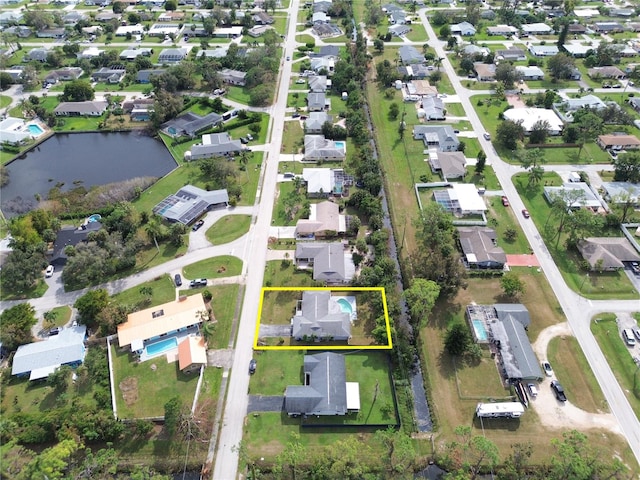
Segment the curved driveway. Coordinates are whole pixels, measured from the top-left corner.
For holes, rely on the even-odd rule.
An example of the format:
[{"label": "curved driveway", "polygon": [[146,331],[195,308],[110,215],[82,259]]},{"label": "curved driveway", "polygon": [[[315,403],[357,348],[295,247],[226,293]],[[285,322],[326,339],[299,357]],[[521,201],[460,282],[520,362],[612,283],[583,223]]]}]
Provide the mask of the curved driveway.
[{"label": "curved driveway", "polygon": [[[634,312],[640,310],[640,300],[591,301],[577,294],[567,286],[533,222],[517,214],[516,216],[565,314],[572,331],[579,343],[598,381],[613,414],[616,418],[639,464],[640,464],[640,423],[590,330],[590,321],[595,314],[606,311]],[[429,37],[429,45],[435,49],[437,57],[444,58],[442,65],[460,99],[468,118],[476,132],[483,132],[484,128],[470,101],[471,92],[463,87],[448,58],[441,42],[426,18],[426,10],[422,9],[418,12]],[[525,208],[523,203],[512,181],[513,167],[500,159],[492,145],[480,135],[479,140],[487,156],[487,161],[493,167],[498,178],[515,211],[519,211]]]}]

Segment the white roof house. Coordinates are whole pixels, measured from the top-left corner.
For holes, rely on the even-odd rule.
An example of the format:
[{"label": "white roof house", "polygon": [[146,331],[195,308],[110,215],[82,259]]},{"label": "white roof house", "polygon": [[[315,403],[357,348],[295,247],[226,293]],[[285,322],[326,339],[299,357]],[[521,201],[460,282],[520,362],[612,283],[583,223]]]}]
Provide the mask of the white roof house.
[{"label": "white roof house", "polygon": [[563,46],[566,51],[570,55],[574,57],[583,57],[587,55],[589,51],[594,50],[598,47],[597,46],[591,45],[585,45],[572,43],[568,43]]},{"label": "white roof house", "polygon": [[82,363],[86,352],[84,342],[86,331],[86,326],[77,326],[63,329],[58,335],[50,337],[46,340],[23,345],[18,348],[13,358],[12,375],[24,376],[29,375],[29,380],[35,380],[45,378],[63,365],[75,366]]},{"label": "white roof house", "polygon": [[524,24],[521,26],[521,30],[526,33],[533,34],[548,34],[553,32],[553,28],[545,23],[534,23],[530,24]]},{"label": "white roof house", "polygon": [[523,80],[542,80],[544,77],[544,71],[536,66],[515,66],[516,71]]},{"label": "white roof house", "polygon": [[332,169],[326,168],[304,168],[302,176],[307,185],[307,191],[309,194],[322,192],[324,193],[328,193],[332,191],[334,187],[334,175]]},{"label": "white roof house", "polygon": [[550,127],[548,132],[552,135],[559,135],[563,128],[563,122],[553,110],[531,107],[533,108],[514,108],[506,110],[503,114],[504,118],[517,123],[520,122],[527,133],[531,131],[535,123],[540,120],[548,122]]},{"label": "white roof house", "polygon": [[23,119],[8,117],[0,122],[0,138],[4,142],[16,144],[32,136],[29,131],[25,127],[25,123]]},{"label": "white roof house", "polygon": [[446,210],[456,214],[466,215],[471,214],[481,214],[487,210],[487,208],[475,185],[471,184],[453,183],[450,187],[443,190],[438,190],[434,191],[434,197],[435,201],[442,205]]},{"label": "white roof house", "polygon": [[559,48],[555,45],[531,45],[529,48],[529,52],[533,55],[539,57],[549,56],[553,56],[559,53]]},{"label": "white roof house", "polygon": [[132,25],[121,26],[116,29],[115,36],[126,36],[127,34],[136,35],[142,35],[144,32],[144,26],[140,24]]},{"label": "white roof house", "polygon": [[578,209],[583,207],[599,209],[602,206],[599,200],[586,183],[582,182],[568,182],[570,183],[565,183],[561,186],[544,186],[544,194],[547,200],[551,202],[558,197],[563,198],[567,198],[567,207],[569,208]]}]

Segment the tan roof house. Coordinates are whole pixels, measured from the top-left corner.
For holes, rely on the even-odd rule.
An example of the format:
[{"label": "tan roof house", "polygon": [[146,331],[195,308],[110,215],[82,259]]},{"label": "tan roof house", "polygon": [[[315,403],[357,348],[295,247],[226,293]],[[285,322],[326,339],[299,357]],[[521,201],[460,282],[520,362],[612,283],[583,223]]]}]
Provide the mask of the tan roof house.
[{"label": "tan roof house", "polygon": [[346,233],[346,216],[340,214],[338,204],[328,201],[324,201],[319,203],[311,205],[311,213],[309,219],[299,219],[296,225],[296,237],[311,237],[320,238]]},{"label": "tan roof house", "polygon": [[603,149],[613,149],[617,150],[628,149],[636,149],[640,148],[640,140],[636,136],[624,134],[620,135],[611,134],[609,135],[600,135],[595,142]]},{"label": "tan roof house", "polygon": [[626,238],[622,237],[591,237],[579,241],[577,246],[584,259],[588,262],[592,270],[615,270],[624,268],[624,262],[640,261],[640,255]]},{"label": "tan roof house", "polygon": [[205,341],[203,337],[194,335],[191,335],[182,340],[178,347],[178,357],[179,369],[185,373],[189,373],[200,369],[202,366],[206,366],[207,360]]},{"label": "tan roof house", "polygon": [[479,62],[475,62],[474,65],[474,69],[476,73],[477,79],[480,81],[486,81],[486,82],[495,80],[495,74],[496,68],[494,64],[487,64]]},{"label": "tan roof house", "polygon": [[194,327],[202,323],[202,313],[207,311],[202,294],[182,297],[178,300],[129,314],[125,323],[118,325],[118,341],[121,348],[129,346],[132,351],[141,352],[148,343],[152,343],[163,337],[186,330],[190,327]]},{"label": "tan roof house", "polygon": [[588,74],[591,78],[622,79],[626,76],[624,72],[617,67],[613,66],[606,66],[602,67],[594,67],[588,69]]}]

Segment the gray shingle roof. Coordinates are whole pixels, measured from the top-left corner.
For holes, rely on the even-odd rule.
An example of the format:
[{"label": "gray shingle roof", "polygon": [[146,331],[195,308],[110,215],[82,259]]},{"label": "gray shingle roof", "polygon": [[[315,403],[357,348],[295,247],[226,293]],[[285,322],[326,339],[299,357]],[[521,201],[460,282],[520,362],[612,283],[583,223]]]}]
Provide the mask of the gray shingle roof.
[{"label": "gray shingle roof", "polygon": [[313,276],[314,280],[324,281],[328,283],[343,283],[352,279],[355,272],[355,268],[352,260],[346,257],[343,245],[339,243],[299,242],[296,247],[295,259],[313,259]]},{"label": "gray shingle roof", "polygon": [[345,356],[331,352],[325,352],[314,355],[304,355],[304,371],[309,381],[308,385],[302,386],[287,386],[285,393],[285,411],[291,415],[345,415],[347,411],[346,370]]},{"label": "gray shingle roof", "polygon": [[298,340],[305,337],[330,338],[337,340],[348,340],[351,335],[351,316],[347,313],[342,312],[332,299],[330,291],[304,291],[302,297],[302,304],[300,312],[292,318],[292,336]]},{"label": "gray shingle roof", "polygon": [[490,267],[499,268],[503,266],[507,260],[503,249],[495,244],[497,236],[495,230],[485,227],[461,227],[458,228],[461,247],[469,263],[475,263]]}]

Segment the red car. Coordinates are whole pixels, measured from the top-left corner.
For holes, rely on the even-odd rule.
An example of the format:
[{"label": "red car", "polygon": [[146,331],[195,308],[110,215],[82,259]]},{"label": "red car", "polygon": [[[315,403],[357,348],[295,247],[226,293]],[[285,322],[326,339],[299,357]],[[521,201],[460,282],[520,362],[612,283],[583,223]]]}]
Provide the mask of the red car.
[{"label": "red car", "polygon": [[501,199],[503,206],[508,207],[510,205],[507,197],[506,196],[502,196]]},{"label": "red car", "polygon": [[530,215],[527,209],[523,209],[522,212],[522,213],[525,219],[526,218],[530,218]]}]

